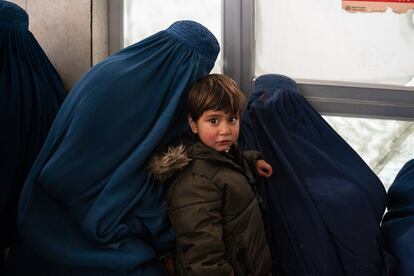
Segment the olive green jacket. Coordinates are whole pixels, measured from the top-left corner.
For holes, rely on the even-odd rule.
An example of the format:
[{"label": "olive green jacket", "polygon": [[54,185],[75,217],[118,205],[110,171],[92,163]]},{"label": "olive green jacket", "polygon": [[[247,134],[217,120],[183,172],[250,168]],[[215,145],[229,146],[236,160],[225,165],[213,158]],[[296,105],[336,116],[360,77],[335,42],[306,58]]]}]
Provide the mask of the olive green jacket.
[{"label": "olive green jacket", "polygon": [[270,275],[271,269],[271,258],[266,239],[261,215],[257,199],[251,185],[255,181],[251,171],[255,166],[258,156],[257,152],[246,152],[241,154],[236,150],[231,154],[218,152],[199,142],[186,149],[182,147],[169,150],[168,162],[158,160],[153,162],[162,173],[152,171],[158,176],[163,175],[167,177],[172,176],[169,166],[175,174],[172,179],[168,193],[169,217],[177,236],[176,269],[179,275],[204,275],[208,276],[233,275],[241,276],[256,275],[261,276]]}]

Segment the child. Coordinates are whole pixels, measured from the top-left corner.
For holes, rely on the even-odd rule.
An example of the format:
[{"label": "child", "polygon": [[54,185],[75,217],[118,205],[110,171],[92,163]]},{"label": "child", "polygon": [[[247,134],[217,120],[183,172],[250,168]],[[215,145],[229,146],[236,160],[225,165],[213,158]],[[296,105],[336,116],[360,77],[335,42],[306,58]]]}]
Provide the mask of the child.
[{"label": "child", "polygon": [[202,78],[193,85],[189,92],[189,114],[188,119],[192,132],[198,136],[198,141],[186,148],[182,145],[171,149],[161,157],[157,157],[152,160],[151,170],[157,178],[166,180],[174,174],[168,193],[169,217],[177,237],[176,262],[176,270],[179,275],[223,275],[258,276],[269,275],[271,271],[271,258],[266,239],[258,201],[254,192],[254,173],[267,177],[272,174],[272,167],[261,158],[258,152],[239,152],[236,144],[239,134],[239,123],[240,113],[246,99],[232,79],[223,75],[213,74]]}]

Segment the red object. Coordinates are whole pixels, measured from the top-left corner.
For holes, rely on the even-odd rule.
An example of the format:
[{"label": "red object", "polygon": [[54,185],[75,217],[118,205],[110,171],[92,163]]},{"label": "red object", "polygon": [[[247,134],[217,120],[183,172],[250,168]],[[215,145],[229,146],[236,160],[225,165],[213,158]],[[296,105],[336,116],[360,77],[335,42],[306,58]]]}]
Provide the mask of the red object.
[{"label": "red object", "polygon": [[403,4],[405,3],[409,4],[410,3],[414,3],[414,0],[345,0],[348,2],[377,2],[394,3],[399,3]]}]

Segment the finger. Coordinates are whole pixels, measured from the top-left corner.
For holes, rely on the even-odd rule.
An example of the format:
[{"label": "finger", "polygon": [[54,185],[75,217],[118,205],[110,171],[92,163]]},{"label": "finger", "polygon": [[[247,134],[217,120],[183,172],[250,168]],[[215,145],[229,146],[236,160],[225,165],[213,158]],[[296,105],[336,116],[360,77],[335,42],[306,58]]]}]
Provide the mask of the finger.
[{"label": "finger", "polygon": [[268,176],[271,176],[273,173],[273,169],[269,164],[268,172]]},{"label": "finger", "polygon": [[267,173],[261,169],[258,169],[257,171],[260,176],[266,177],[267,175]]},{"label": "finger", "polygon": [[259,175],[266,177],[268,177],[272,175],[272,169],[270,166],[269,168],[265,168],[260,170],[258,170]]}]

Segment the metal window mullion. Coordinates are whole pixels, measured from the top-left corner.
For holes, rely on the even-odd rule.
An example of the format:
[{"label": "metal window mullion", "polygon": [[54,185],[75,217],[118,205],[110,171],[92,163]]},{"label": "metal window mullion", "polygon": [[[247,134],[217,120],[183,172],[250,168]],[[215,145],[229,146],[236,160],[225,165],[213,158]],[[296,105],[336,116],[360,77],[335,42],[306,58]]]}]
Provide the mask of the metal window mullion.
[{"label": "metal window mullion", "polygon": [[241,78],[240,85],[245,94],[250,95],[252,87],[252,81],[255,74],[255,9],[255,0],[242,0],[242,6],[241,35],[242,33],[241,40],[241,61],[242,59]]},{"label": "metal window mullion", "polygon": [[109,54],[112,54],[118,51],[124,47],[123,43],[124,35],[124,27],[123,23],[124,13],[124,0],[109,0],[108,6],[109,12],[108,11],[109,23],[108,36],[109,50]]},{"label": "metal window mullion", "polygon": [[390,119],[414,121],[414,91],[408,88],[390,87],[386,88],[372,87],[363,87],[356,84],[349,83],[349,86],[341,85],[318,83],[304,83],[298,80],[301,93],[309,102],[313,106],[322,114],[352,117],[358,117]]},{"label": "metal window mullion", "polygon": [[235,80],[245,94],[249,95],[251,91],[251,80],[254,75],[254,51],[255,47],[254,18],[254,10],[255,4],[254,0],[223,0],[223,50],[223,72]]}]

